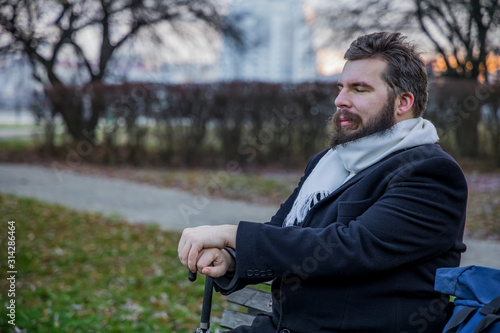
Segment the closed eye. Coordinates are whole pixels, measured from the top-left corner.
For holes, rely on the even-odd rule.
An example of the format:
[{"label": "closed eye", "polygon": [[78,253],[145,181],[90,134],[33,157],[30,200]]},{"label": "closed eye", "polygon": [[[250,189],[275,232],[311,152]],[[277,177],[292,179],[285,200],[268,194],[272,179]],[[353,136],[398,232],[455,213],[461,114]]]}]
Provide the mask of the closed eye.
[{"label": "closed eye", "polygon": [[345,86],[343,85],[345,84],[337,84],[337,86],[338,92],[342,91],[343,88],[347,88],[351,91],[358,93],[367,93],[374,90],[373,86],[365,82],[352,82],[354,83],[350,83]]}]

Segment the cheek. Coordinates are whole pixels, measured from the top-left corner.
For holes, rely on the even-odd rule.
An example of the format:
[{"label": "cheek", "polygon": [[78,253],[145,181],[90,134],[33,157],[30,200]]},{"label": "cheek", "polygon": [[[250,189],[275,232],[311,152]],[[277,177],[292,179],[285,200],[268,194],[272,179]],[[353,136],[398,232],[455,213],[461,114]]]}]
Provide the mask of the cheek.
[{"label": "cheek", "polygon": [[372,100],[358,105],[357,112],[363,123],[364,124],[365,124],[371,120],[377,118],[377,116],[381,111],[385,104],[384,104],[382,99],[378,100]]}]

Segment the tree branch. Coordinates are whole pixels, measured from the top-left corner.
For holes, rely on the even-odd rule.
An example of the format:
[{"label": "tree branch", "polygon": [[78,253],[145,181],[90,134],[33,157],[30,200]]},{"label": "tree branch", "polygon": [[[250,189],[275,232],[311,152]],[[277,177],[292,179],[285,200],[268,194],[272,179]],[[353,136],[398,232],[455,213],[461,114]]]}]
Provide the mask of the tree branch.
[{"label": "tree branch", "polygon": [[427,28],[425,24],[423,19],[424,17],[423,9],[421,5],[422,0],[418,0],[416,1],[417,9],[417,13],[416,11],[418,21],[420,25],[421,29],[435,46],[437,50],[443,57],[443,59],[447,68],[447,71],[451,73],[453,70],[450,64],[445,51],[441,46],[439,42],[435,39]]}]

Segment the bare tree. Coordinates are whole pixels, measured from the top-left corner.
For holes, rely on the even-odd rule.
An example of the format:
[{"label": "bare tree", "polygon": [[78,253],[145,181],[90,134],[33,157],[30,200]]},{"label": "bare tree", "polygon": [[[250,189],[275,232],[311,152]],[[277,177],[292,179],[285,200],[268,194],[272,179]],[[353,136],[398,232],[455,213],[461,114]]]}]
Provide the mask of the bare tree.
[{"label": "bare tree", "polygon": [[489,53],[494,51],[500,31],[500,2],[496,0],[408,0],[404,1],[378,0],[367,0],[353,3],[345,1],[332,4],[328,2],[323,3],[318,11],[319,25],[331,29],[333,40],[337,41],[352,37],[357,34],[375,31],[401,31],[424,35],[444,61],[446,75],[452,77],[477,79],[481,77],[487,80],[488,73],[486,63],[486,57]]},{"label": "bare tree", "polygon": [[[490,40],[487,36],[500,28],[500,3],[496,0],[462,0],[458,1],[444,0],[414,0],[417,7],[416,14],[420,28],[432,42],[445,61],[448,75],[456,77],[464,77],[476,79],[480,76],[487,80],[488,73],[486,63],[486,55],[493,50],[489,45]],[[454,60],[456,67],[450,64],[449,58]],[[446,37],[443,41],[438,41],[440,36]]]},{"label": "bare tree", "polygon": [[[167,25],[169,30],[182,35],[187,39],[194,38],[200,35],[213,36],[217,34],[227,34],[238,40],[238,31],[224,19],[218,0],[0,0],[0,53],[15,52],[24,54],[32,64],[34,78],[45,86],[57,89],[56,98],[52,100],[53,111],[62,115],[69,132],[75,140],[84,137],[93,137],[102,107],[93,104],[91,116],[84,116],[81,100],[75,101],[68,110],[67,95],[74,95],[65,90],[69,85],[77,83],[91,90],[91,94],[99,94],[91,89],[94,84],[103,82],[110,74],[112,61],[119,51],[128,43],[139,40],[148,39],[154,43],[160,43],[163,37],[157,28],[161,25]],[[62,71],[61,66],[70,61],[77,69],[69,80],[66,71]],[[188,26],[200,26],[202,31],[198,30],[197,34],[188,35]],[[89,44],[94,44],[94,51],[89,51]]]}]

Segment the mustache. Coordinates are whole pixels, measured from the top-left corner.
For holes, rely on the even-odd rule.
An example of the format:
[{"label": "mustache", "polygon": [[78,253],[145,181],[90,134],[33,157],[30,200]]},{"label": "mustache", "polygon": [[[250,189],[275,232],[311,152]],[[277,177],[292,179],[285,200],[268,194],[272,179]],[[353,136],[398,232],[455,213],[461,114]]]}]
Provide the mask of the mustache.
[{"label": "mustache", "polygon": [[353,123],[358,124],[362,123],[362,120],[360,116],[345,109],[341,109],[339,108],[334,114],[332,118],[332,121],[334,125],[340,126],[341,119],[347,121],[349,121]]},{"label": "mustache", "polygon": [[361,120],[361,117],[358,115],[346,110],[347,109],[337,109],[336,115],[340,118],[340,116],[343,120],[354,121]]}]

